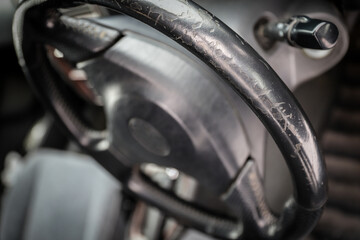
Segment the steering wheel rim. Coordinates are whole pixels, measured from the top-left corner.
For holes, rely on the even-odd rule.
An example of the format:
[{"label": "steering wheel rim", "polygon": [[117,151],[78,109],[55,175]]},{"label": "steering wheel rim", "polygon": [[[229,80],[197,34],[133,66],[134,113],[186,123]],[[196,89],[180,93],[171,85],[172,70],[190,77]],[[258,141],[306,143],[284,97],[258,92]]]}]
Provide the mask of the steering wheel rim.
[{"label": "steering wheel rim", "polygon": [[[32,13],[44,13],[49,9],[70,6],[74,3],[87,3],[101,5],[126,14],[139,20],[153,27],[176,41],[195,55],[212,69],[241,96],[263,123],[271,134],[285,158],[293,178],[296,191],[292,204],[287,207],[279,220],[259,221],[252,216],[255,207],[242,206],[245,228],[257,229],[258,235],[265,239],[276,238],[283,236],[298,238],[302,236],[312,229],[321,212],[321,210],[327,199],[326,178],[324,163],[311,126],[301,108],[292,94],[277,75],[265,61],[239,36],[218,19],[201,7],[189,0],[174,0],[170,1],[152,0],[122,0],[117,1],[89,0],[77,1],[25,0],[19,6],[15,15],[13,29],[14,41],[20,64],[29,78],[34,81],[36,69],[29,59],[36,53],[32,46],[37,40],[24,33],[26,21]],[[102,164],[116,176],[122,176],[129,184],[131,191],[141,195],[136,189],[144,183],[137,177],[128,178],[129,168],[116,160],[118,167],[113,165],[112,156],[108,156]],[[251,197],[237,196],[238,204],[251,204]],[[244,185],[237,195],[254,195],[253,191]],[[103,139],[95,135],[90,143],[81,145],[99,145],[96,139]],[[293,225],[285,227],[284,222],[289,219],[297,222],[296,227]],[[243,168],[257,175],[256,171],[250,163]],[[227,232],[226,236],[218,236],[233,238]],[[271,226],[275,226],[275,230],[270,231]],[[145,189],[153,189],[150,185]],[[96,157],[95,151],[91,154]]]}]

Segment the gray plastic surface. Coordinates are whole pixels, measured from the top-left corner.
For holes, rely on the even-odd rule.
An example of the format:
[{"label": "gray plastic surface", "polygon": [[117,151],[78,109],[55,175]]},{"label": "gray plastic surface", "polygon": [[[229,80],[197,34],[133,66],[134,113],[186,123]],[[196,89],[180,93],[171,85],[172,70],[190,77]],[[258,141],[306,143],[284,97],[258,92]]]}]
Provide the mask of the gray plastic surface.
[{"label": "gray plastic surface", "polygon": [[15,9],[14,5],[16,5],[10,0],[1,0],[0,3],[0,32],[1,30],[0,39],[0,47],[1,47],[12,44],[12,29],[11,31],[12,24],[12,20]]}]

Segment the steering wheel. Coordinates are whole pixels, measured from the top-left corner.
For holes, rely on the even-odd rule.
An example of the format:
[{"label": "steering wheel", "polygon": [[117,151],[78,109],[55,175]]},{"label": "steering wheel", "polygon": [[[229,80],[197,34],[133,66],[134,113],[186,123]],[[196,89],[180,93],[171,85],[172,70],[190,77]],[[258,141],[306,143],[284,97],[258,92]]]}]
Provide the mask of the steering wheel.
[{"label": "steering wheel", "polygon": [[[20,3],[15,14],[13,28],[14,43],[20,64],[30,82],[49,109],[80,145],[114,176],[123,183],[125,191],[157,207],[183,224],[224,239],[300,239],[312,230],[320,215],[327,198],[326,176],[324,162],[311,126],[300,106],[290,91],[263,58],[237,34],[209,12],[190,0],[25,0]],[[116,74],[109,70],[111,54],[106,54],[126,33],[105,26],[89,20],[71,18],[60,14],[56,9],[71,7],[84,3],[97,4],[130,16],[156,29],[177,42],[208,66],[243,99],[262,122],[277,144],[283,155],[291,172],[295,188],[293,196],[289,199],[280,216],[274,216],[265,202],[262,180],[253,160],[237,160],[232,158],[218,157],[211,149],[199,147],[190,135],[192,129],[184,130],[157,106],[142,102],[141,98],[125,95],[130,91],[138,91],[132,88],[108,86]],[[97,130],[83,123],[78,113],[78,108],[66,96],[64,87],[59,84],[61,78],[49,60],[45,46],[49,45],[60,50],[71,63],[82,63],[87,70],[95,69],[88,79],[98,94],[105,99],[103,103],[107,120],[107,130]],[[170,194],[149,182],[140,172],[136,166],[141,162],[164,163],[163,158],[173,158],[165,164],[174,167],[189,174],[203,184],[208,185],[233,212],[236,219],[216,215]],[[117,132],[117,121],[128,120],[132,113],[140,118],[130,120],[129,125],[134,127],[133,137],[139,137],[138,143],[152,152],[153,156],[145,159],[129,160],[130,153],[120,147],[123,143]],[[171,150],[175,143],[163,136],[167,126],[171,128],[171,133],[187,144]],[[129,96],[120,105],[129,104],[138,112],[124,111],[115,103],[117,94]],[[153,126],[142,120],[140,115],[144,112],[161,116],[153,121]],[[183,152],[192,152],[188,160],[184,160]],[[156,97],[157,92],[150,89],[151,97]],[[222,127],[218,126],[220,137]],[[208,138],[198,140],[208,142]],[[112,97],[105,96],[108,92]]]}]

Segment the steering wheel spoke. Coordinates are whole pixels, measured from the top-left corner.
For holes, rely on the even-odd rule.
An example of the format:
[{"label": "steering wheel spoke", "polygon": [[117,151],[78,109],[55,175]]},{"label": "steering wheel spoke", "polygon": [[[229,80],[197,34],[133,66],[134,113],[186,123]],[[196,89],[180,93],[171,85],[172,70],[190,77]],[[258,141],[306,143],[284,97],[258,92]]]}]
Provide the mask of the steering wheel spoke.
[{"label": "steering wheel spoke", "polygon": [[232,218],[225,218],[224,216],[218,215],[202,209],[200,209],[195,205],[185,201],[170,193],[156,186],[148,180],[143,177],[139,170],[135,169],[127,182],[125,191],[127,191],[134,196],[150,204],[155,206],[164,212],[165,214],[176,218],[178,222],[185,226],[195,228],[206,233],[220,238],[231,239],[241,239],[243,232],[243,223]]}]

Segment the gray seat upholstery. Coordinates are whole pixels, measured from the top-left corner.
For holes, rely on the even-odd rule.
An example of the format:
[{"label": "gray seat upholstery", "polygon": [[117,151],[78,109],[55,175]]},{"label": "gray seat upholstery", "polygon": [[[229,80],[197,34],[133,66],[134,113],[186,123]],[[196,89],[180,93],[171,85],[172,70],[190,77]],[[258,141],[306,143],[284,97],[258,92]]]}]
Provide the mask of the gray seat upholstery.
[{"label": "gray seat upholstery", "polygon": [[26,158],[26,164],[15,184],[6,194],[3,200],[0,230],[0,240],[7,240],[102,240],[113,239],[119,221],[121,200],[121,188],[119,183],[114,179],[93,160],[87,156],[73,153],[47,150],[43,150],[32,154]]}]

